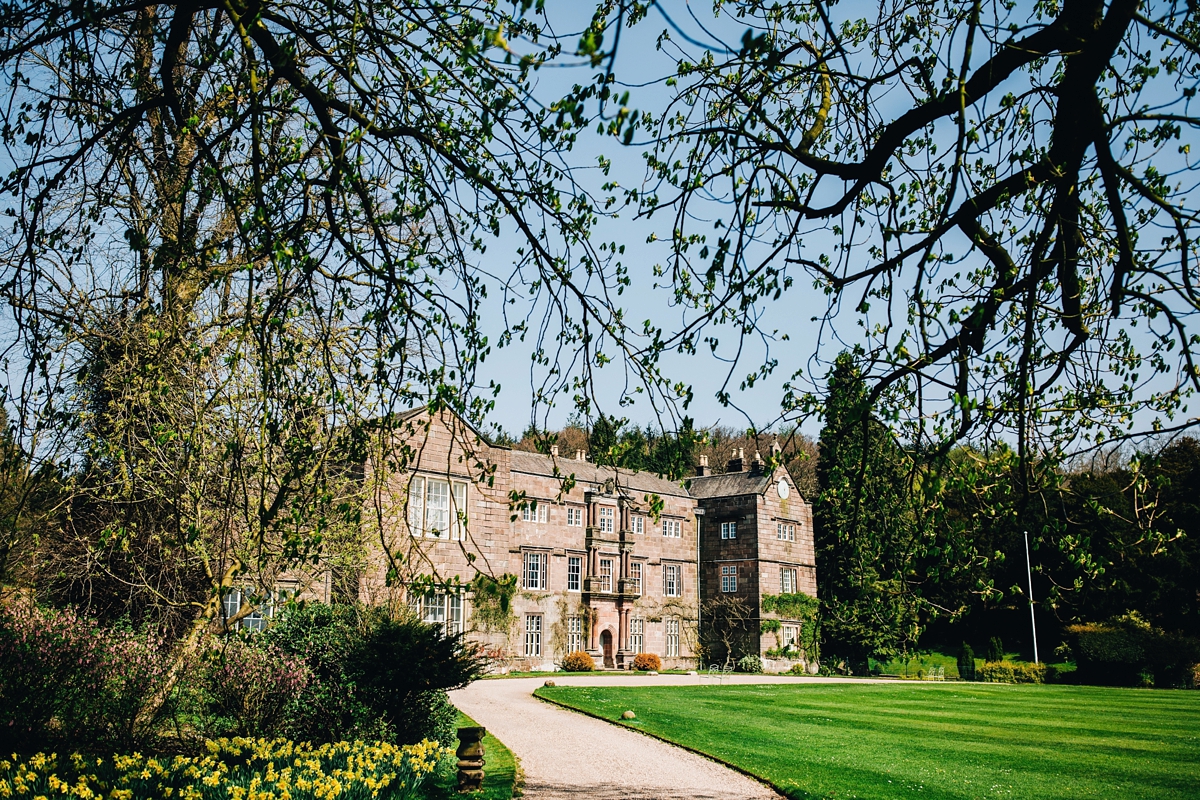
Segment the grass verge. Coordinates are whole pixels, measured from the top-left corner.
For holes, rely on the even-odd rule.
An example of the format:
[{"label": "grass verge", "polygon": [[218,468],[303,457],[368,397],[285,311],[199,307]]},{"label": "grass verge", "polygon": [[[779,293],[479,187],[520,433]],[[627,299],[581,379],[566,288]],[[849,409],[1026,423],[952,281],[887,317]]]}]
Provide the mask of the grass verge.
[{"label": "grass verge", "polygon": [[[559,687],[538,689],[541,697],[696,750],[763,779],[791,798],[892,798],[918,795],[924,798],[1091,798],[1095,797],[1194,798],[1200,796],[1195,769],[1200,760],[1200,692],[1133,690],[1089,687],[958,684],[864,684],[784,685],[677,687]],[[624,724],[619,718],[624,710],[634,710],[638,718]]]},{"label": "grass verge", "polygon": [[[481,792],[460,795],[457,791],[457,773],[455,768],[451,768],[444,774],[439,774],[428,795],[429,800],[450,800],[454,798],[469,798],[473,800],[508,800],[521,794],[522,776],[518,762],[512,752],[489,732],[483,740],[485,756],[484,779]],[[456,727],[470,727],[479,725],[476,721],[459,711]]]}]

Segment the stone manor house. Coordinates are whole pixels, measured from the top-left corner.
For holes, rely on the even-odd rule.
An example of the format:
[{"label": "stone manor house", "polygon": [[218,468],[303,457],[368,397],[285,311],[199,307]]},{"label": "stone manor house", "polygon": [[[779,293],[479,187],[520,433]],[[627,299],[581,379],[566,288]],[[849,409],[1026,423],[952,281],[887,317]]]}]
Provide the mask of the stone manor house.
[{"label": "stone manor house", "polygon": [[[542,455],[494,445],[468,423],[447,411],[435,416],[422,409],[406,414],[397,444],[410,468],[383,481],[372,512],[379,520],[378,540],[368,547],[365,565],[339,593],[327,575],[304,587],[293,584],[290,592],[329,602],[332,594],[354,594],[365,603],[408,604],[425,620],[480,641],[490,656],[514,669],[552,669],[569,651],[586,650],[601,669],[628,668],[637,652],[657,653],[667,668],[699,667],[698,644],[705,600],[718,597],[740,597],[751,618],[751,651],[762,652],[800,642],[800,620],[778,619],[778,630],[760,634],[759,620],[778,617],[762,610],[763,595],[817,592],[811,508],[784,467],[768,470],[760,457],[734,453],[724,474],[712,475],[703,459],[694,477],[678,483],[652,474],[594,465],[584,453]],[[487,597],[476,597],[469,584],[479,571],[490,576],[514,575],[518,585],[500,625]],[[244,627],[262,626],[269,607],[241,622]],[[234,613],[243,600],[235,591],[226,601]],[[409,580],[415,576],[431,577],[429,584]]]}]

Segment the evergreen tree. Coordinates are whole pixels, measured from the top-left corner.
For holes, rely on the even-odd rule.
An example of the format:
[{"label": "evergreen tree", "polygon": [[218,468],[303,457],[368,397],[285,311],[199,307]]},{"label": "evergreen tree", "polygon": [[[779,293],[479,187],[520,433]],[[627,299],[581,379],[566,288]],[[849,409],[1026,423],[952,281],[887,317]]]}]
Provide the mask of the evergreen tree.
[{"label": "evergreen tree", "polygon": [[868,656],[888,657],[914,644],[919,628],[916,597],[911,579],[911,562],[915,556],[916,528],[908,499],[912,478],[911,461],[895,442],[888,428],[871,415],[866,385],[850,353],[839,355],[829,376],[817,474],[819,490],[814,503],[814,526],[823,645],[826,661],[831,656],[844,660],[854,673],[865,672]]}]

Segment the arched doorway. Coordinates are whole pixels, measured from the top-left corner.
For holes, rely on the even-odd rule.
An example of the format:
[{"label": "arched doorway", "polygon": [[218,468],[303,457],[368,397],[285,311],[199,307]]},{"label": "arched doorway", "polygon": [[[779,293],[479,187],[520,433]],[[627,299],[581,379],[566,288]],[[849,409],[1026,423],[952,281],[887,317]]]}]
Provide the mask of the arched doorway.
[{"label": "arched doorway", "polygon": [[612,634],[610,630],[603,630],[600,635],[600,641],[603,653],[603,664],[605,668],[611,669],[615,668],[613,640]]}]

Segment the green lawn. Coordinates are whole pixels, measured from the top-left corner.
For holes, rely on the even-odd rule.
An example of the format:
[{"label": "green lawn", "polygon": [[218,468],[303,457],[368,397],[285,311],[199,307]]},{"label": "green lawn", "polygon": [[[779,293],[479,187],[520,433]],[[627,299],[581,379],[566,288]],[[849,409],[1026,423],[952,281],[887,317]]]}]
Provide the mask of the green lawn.
[{"label": "green lawn", "polygon": [[[450,800],[454,798],[469,798],[473,800],[509,800],[513,797],[514,787],[517,776],[516,760],[511,751],[488,732],[483,741],[485,762],[483,787],[480,792],[468,794],[459,794],[456,789],[457,773],[455,768],[451,768],[436,776],[435,784],[428,793],[429,800]],[[457,723],[457,727],[473,727],[479,724],[463,713],[459,712]]]},{"label": "green lawn", "polygon": [[856,684],[665,687],[540,688],[537,695],[615,721],[627,708],[638,714],[631,726],[710,755],[763,778],[793,798],[891,798],[915,796],[930,798],[1200,798],[1200,692],[1139,690],[1060,686],[1012,686],[969,684]]}]

